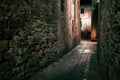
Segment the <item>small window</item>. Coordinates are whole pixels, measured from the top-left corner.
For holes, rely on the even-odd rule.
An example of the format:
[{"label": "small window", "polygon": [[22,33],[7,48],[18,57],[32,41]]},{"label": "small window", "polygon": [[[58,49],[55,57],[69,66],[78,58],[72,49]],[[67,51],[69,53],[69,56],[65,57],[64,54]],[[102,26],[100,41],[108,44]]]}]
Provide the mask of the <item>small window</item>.
[{"label": "small window", "polygon": [[84,8],[81,9],[81,14],[84,14]]}]

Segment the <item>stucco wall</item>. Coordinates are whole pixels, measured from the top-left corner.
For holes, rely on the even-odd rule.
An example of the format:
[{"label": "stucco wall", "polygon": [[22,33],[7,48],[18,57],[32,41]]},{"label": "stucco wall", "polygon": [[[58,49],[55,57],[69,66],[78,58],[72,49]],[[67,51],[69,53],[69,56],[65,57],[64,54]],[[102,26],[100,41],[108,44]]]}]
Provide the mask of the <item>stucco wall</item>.
[{"label": "stucco wall", "polygon": [[92,8],[90,7],[80,7],[84,9],[84,13],[80,14],[81,22],[82,20],[82,25],[81,30],[84,31],[91,31],[91,20],[92,12]]}]

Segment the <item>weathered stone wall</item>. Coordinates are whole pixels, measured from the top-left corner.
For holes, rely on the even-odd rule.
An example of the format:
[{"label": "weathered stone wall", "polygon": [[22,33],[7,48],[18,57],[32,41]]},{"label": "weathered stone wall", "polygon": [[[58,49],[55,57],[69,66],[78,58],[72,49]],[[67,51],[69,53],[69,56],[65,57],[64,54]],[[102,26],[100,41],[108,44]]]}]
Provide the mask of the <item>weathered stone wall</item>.
[{"label": "weathered stone wall", "polygon": [[120,80],[120,30],[119,32],[120,28],[120,7],[119,3],[120,5],[120,0],[100,0],[100,4],[99,9],[100,9],[99,14],[99,24],[98,28],[99,32],[98,37],[99,38],[98,45],[98,58],[100,63],[101,69],[101,70],[103,73],[104,80]]},{"label": "weathered stone wall", "polygon": [[67,31],[66,34],[68,35],[67,38],[68,39],[67,42],[69,45],[70,46],[72,47],[74,45],[79,44],[80,40],[80,33],[79,18],[79,8],[80,4],[79,6],[79,0],[75,0],[71,1],[72,0],[68,0],[64,1],[66,2],[66,27]]},{"label": "weathered stone wall", "polygon": [[[9,0],[4,0],[0,2],[0,25],[3,27],[0,27],[0,80],[28,80],[30,76],[31,76],[35,73],[34,72],[38,71],[53,62],[60,58],[60,57],[74,47],[76,45],[71,45],[68,41],[68,34],[65,34],[69,31],[68,30],[66,26],[66,6],[66,1],[62,0],[20,0],[16,1],[12,0],[8,1]],[[79,35],[74,37],[74,38],[79,37]],[[70,43],[73,43],[72,39]],[[76,44],[78,43],[77,41]]]}]

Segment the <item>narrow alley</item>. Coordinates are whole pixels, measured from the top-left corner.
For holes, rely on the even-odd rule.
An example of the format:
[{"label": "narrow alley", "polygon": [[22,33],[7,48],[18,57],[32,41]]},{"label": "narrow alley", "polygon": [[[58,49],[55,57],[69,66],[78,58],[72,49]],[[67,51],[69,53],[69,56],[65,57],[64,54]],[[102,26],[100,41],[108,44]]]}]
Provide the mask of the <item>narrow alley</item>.
[{"label": "narrow alley", "polygon": [[0,0],[0,80],[120,80],[120,0]]},{"label": "narrow alley", "polygon": [[101,78],[101,76],[98,69],[98,65],[96,57],[96,50],[97,42],[85,41],[86,40],[82,41],[81,42],[81,43],[73,49],[59,60],[56,62],[52,64],[46,68],[41,72],[39,72],[29,80],[103,80],[99,78]]}]

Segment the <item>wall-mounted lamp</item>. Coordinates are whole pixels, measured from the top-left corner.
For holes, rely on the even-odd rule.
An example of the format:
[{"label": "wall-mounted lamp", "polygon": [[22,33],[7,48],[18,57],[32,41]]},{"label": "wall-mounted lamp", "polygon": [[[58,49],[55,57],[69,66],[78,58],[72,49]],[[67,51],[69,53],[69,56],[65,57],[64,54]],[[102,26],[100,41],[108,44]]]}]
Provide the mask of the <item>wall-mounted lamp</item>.
[{"label": "wall-mounted lamp", "polygon": [[98,4],[100,0],[97,0],[97,2]]}]

